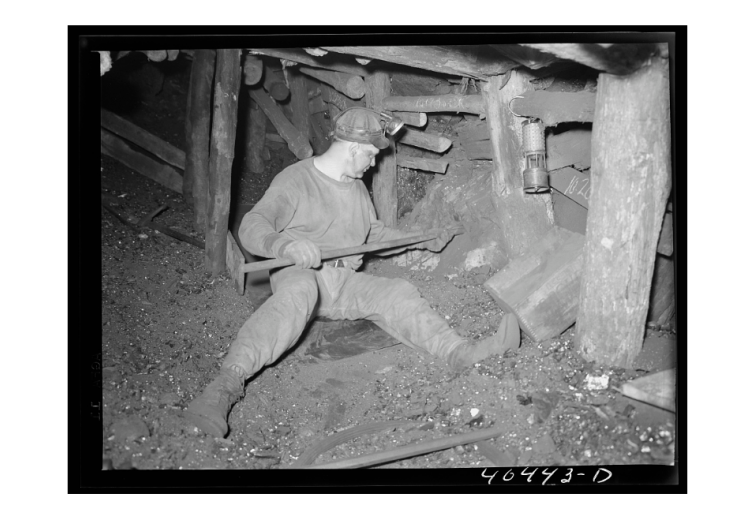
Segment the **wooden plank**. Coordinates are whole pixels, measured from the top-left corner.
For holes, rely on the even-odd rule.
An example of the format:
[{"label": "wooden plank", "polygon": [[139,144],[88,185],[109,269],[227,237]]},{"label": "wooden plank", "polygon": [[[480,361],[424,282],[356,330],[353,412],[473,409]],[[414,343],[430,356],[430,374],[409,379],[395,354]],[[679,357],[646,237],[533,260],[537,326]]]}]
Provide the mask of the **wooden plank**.
[{"label": "wooden plank", "polygon": [[548,44],[540,43],[520,44],[561,58],[577,62],[603,72],[618,75],[627,75],[637,70],[643,66],[654,56],[667,57],[668,50],[665,43],[633,43],[617,44],[606,47],[595,44],[555,43]]},{"label": "wooden plank", "polygon": [[139,173],[178,193],[182,193],[182,176],[173,166],[160,162],[137,151],[130,147],[125,140],[101,127],[100,131],[101,139],[101,151]]},{"label": "wooden plank", "polygon": [[573,232],[585,235],[586,233],[588,210],[571,199],[552,189],[551,195],[554,213],[554,222],[556,226],[564,228]]},{"label": "wooden plank", "polygon": [[132,142],[168,163],[182,170],[185,170],[185,152],[156,136],[115,114],[104,109],[101,109],[101,126],[113,133]]},{"label": "wooden plank", "polygon": [[648,403],[673,412],[675,411],[676,369],[672,368],[667,370],[647,375],[623,384],[621,392],[625,395],[634,399]]},{"label": "wooden plank", "polygon": [[237,119],[238,99],[241,77],[241,51],[237,49],[219,49],[217,53],[216,75],[215,76],[209,178],[209,197],[206,232],[206,270],[216,277],[226,269],[226,245],[231,195],[231,174],[234,155]]},{"label": "wooden plank", "polygon": [[427,114],[423,113],[405,112],[400,112],[396,111],[391,114],[399,118],[407,125],[415,127],[424,127],[427,123]]},{"label": "wooden plank", "polygon": [[513,100],[511,108],[514,113],[524,117],[532,117],[541,119],[547,127],[555,126],[560,123],[567,122],[593,122],[594,116],[596,94],[588,91],[574,92],[550,92],[542,90],[537,91],[529,90],[520,94],[520,96]]},{"label": "wooden plank", "polygon": [[352,56],[333,53],[323,56],[315,57],[310,55],[301,49],[289,48],[280,49],[268,48],[254,48],[249,50],[252,52],[307,65],[351,74],[365,77],[377,69],[377,63],[371,63],[366,67],[358,64]]},{"label": "wooden plank", "polygon": [[400,153],[397,157],[397,165],[405,168],[416,169],[436,173],[445,174],[448,166],[448,161],[434,160],[405,156]]},{"label": "wooden plank", "polygon": [[569,166],[574,166],[578,169],[585,169],[591,167],[591,130],[587,129],[574,129],[564,132],[549,136],[546,141],[547,159],[547,167],[550,171]]},{"label": "wooden plank", "polygon": [[[398,218],[397,173],[395,146],[393,140],[389,139],[389,148],[381,151],[377,160],[372,182],[373,202],[379,219],[388,227],[396,227]],[[378,72],[366,77],[366,99],[367,107],[379,111],[383,111],[383,99],[390,94],[390,80],[388,74],[384,72]]]},{"label": "wooden plank", "polygon": [[582,172],[570,167],[567,167],[550,172],[550,186],[562,194],[571,199],[586,209],[589,207],[589,200],[591,193],[591,174],[587,171]]},{"label": "wooden plank", "polygon": [[400,144],[405,144],[425,149],[439,153],[443,153],[452,146],[452,141],[445,137],[427,133],[404,127],[399,133],[397,138]]},{"label": "wooden plank", "polygon": [[447,112],[481,114],[485,113],[485,106],[484,101],[481,95],[450,95],[426,96],[389,96],[383,100],[383,105],[386,110],[412,112],[424,112],[428,113],[441,112]]},{"label": "wooden plank", "polygon": [[503,74],[518,66],[516,62],[498,57],[497,53],[484,46],[461,45],[448,47],[444,46],[351,46],[323,47],[323,49],[339,53],[350,54],[447,74],[487,80],[488,76]]},{"label": "wooden plank", "polygon": [[583,261],[584,236],[558,227],[554,227],[542,239],[531,246],[526,253],[514,259],[504,268],[483,284],[504,311],[515,314],[523,331],[536,343],[560,334],[573,324],[577,318],[580,279]]},{"label": "wooden plank", "polygon": [[271,98],[271,97],[262,90],[258,89],[249,89],[249,95],[259,106],[277,130],[280,136],[286,140],[290,149],[299,160],[313,156],[313,151],[311,145],[305,136],[298,130],[294,126],[284,115],[281,110]]},{"label": "wooden plank", "polygon": [[590,198],[586,245],[584,255],[585,267],[581,283],[581,303],[576,336],[580,352],[586,359],[610,366],[631,367],[642,347],[658,239],[671,186],[668,60],[656,59],[647,67],[625,77],[600,74],[597,90],[596,111],[592,137],[592,173],[595,177]]},{"label": "wooden plank", "polygon": [[209,165],[210,133],[212,102],[212,92],[215,67],[216,51],[202,49],[195,51],[194,59],[191,66],[191,70],[186,121],[186,148],[185,171],[183,190],[183,195],[193,207],[193,227],[201,235],[205,235],[208,209],[208,187]]},{"label": "wooden plank", "polygon": [[331,86],[348,97],[354,99],[360,99],[364,97],[365,93],[365,85],[362,77],[345,73],[302,66],[297,68],[301,73],[305,74]]}]

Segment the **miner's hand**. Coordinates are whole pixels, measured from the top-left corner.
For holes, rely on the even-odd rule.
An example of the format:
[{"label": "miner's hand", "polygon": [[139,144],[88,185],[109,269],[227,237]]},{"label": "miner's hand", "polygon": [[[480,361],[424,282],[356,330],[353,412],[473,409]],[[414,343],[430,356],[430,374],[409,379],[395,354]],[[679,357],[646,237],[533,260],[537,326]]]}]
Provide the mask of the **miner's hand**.
[{"label": "miner's hand", "polygon": [[311,268],[320,266],[321,262],[321,252],[318,246],[308,239],[296,240],[283,247],[279,253],[281,257],[290,260],[295,264],[303,268]]}]

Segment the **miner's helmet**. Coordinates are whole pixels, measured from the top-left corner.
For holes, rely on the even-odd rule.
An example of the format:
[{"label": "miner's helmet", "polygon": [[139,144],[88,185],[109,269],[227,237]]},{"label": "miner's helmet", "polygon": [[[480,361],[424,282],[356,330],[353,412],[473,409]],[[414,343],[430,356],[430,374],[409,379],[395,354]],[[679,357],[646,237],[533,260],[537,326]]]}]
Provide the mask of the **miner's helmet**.
[{"label": "miner's helmet", "polygon": [[403,126],[403,122],[392,116],[362,107],[354,107],[343,111],[334,120],[334,136],[347,141],[372,144],[379,149],[389,148],[389,141],[384,133],[395,134]]}]

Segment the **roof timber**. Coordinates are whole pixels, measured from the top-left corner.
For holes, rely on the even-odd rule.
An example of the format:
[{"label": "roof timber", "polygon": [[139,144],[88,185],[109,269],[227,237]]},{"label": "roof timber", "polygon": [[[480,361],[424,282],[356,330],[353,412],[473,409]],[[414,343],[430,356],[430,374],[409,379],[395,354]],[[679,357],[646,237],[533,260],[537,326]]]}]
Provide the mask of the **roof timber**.
[{"label": "roof timber", "polygon": [[447,74],[485,80],[490,76],[504,74],[520,65],[515,62],[506,58],[487,46],[473,45],[443,47],[439,46],[354,46],[322,47],[323,49],[337,53],[347,54],[390,62]]},{"label": "roof timber", "polygon": [[559,58],[571,60],[601,71],[617,75],[624,75],[629,74],[637,70],[647,63],[650,58],[655,55],[667,57],[668,49],[666,43],[654,43],[616,44],[605,46],[597,44],[572,44],[568,43],[550,44],[525,44],[520,45],[538,50],[555,56]]}]

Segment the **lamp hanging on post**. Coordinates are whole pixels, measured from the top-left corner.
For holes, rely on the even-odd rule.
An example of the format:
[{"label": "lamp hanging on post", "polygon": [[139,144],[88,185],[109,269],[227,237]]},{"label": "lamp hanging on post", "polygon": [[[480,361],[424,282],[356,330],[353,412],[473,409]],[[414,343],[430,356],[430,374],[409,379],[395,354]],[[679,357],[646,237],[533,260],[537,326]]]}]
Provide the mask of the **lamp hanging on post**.
[{"label": "lamp hanging on post", "polygon": [[[545,128],[543,121],[536,118],[531,118],[522,122],[522,144],[524,157],[525,167],[522,174],[524,190],[527,193],[543,193],[550,191],[549,180],[549,176],[546,165]],[[508,108],[513,115],[517,117],[523,117],[512,111],[511,104],[514,98],[508,102]]]}]

